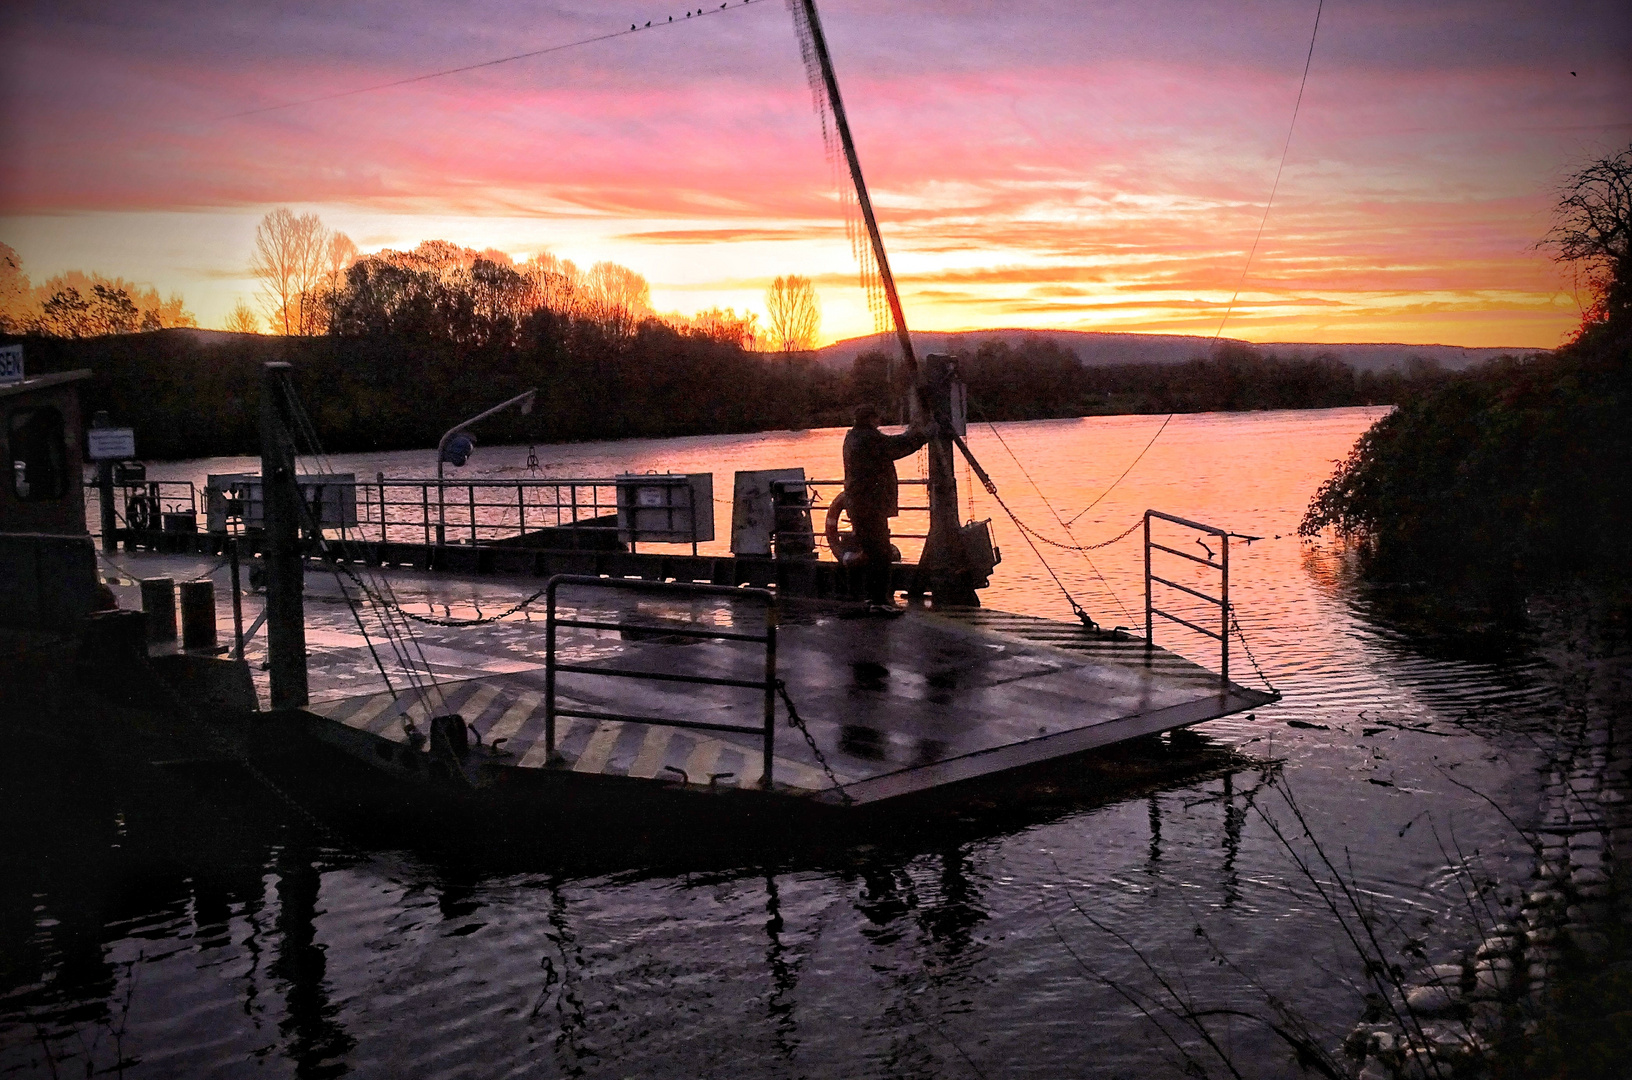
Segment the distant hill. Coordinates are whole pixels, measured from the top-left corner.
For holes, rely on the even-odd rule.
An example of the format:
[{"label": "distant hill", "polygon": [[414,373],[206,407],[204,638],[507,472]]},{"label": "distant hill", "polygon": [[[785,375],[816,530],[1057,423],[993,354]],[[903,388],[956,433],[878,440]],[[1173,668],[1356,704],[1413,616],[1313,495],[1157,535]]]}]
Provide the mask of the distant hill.
[{"label": "distant hill", "polygon": [[[919,354],[974,349],[986,341],[1001,340],[1014,347],[1028,340],[1049,339],[1073,351],[1086,367],[1122,364],[1176,364],[1212,354],[1214,339],[1197,336],[1052,330],[996,329],[958,332],[912,332],[912,339]],[[1460,371],[1503,355],[1526,356],[1545,351],[1529,348],[1471,348],[1458,346],[1362,343],[1346,344],[1285,343],[1255,344],[1233,339],[1219,339],[1219,343],[1250,346],[1267,358],[1292,360],[1330,354],[1359,372],[1403,371],[1412,360],[1435,362],[1445,370]],[[816,352],[822,366],[847,371],[856,356],[873,348],[895,349],[893,335],[872,335],[839,341]]]}]

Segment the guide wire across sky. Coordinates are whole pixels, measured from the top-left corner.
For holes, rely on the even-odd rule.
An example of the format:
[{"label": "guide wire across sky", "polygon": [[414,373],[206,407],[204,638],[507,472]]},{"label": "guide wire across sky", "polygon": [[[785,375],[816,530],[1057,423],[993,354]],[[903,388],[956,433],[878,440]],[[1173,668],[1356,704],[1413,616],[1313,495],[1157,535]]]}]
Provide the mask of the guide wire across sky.
[{"label": "guide wire across sky", "polygon": [[[1267,220],[1283,173],[1310,71],[1324,0],[1317,0],[1317,10],[1299,88],[1280,160],[1265,209],[1236,287],[1212,340],[1215,346],[1238,298],[1267,224]],[[1082,511],[1069,520],[1074,523],[1111,493],[1146,454],[1168,425],[1174,414],[1169,413],[1151,439],[1119,477]]]},{"label": "guide wire across sky", "polygon": [[679,19],[671,15],[664,21],[648,20],[641,24],[632,23],[628,29],[598,35],[497,58],[362,87],[244,110],[216,117],[216,122],[238,119],[306,105],[317,104],[404,86],[483,69],[526,59],[530,59],[587,45],[623,38],[635,34],[684,24],[692,20],[737,10],[756,2],[756,0],[739,0],[734,4],[729,2],[710,7],[687,9]]}]

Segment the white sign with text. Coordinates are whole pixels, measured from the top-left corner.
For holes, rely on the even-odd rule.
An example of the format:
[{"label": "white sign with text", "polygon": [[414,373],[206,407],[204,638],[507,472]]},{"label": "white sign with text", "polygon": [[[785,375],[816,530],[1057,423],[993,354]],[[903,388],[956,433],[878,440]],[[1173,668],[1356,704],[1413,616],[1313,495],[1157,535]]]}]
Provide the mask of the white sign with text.
[{"label": "white sign with text", "polygon": [[93,461],[130,459],[135,457],[135,445],[133,428],[91,428],[87,430],[88,458]]}]

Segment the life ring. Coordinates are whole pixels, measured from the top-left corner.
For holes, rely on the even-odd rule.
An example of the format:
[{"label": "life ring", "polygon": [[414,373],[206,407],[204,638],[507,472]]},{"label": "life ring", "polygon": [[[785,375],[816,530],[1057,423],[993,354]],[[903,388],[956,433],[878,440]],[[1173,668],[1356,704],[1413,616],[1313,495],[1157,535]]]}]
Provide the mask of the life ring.
[{"label": "life ring", "polygon": [[830,501],[826,512],[824,530],[827,544],[835,559],[843,566],[858,566],[865,563],[865,557],[852,531],[839,531],[839,515],[846,510],[848,502],[846,493],[841,492]]},{"label": "life ring", "polygon": [[[848,508],[847,493],[841,492],[829,503],[825,517],[824,530],[829,549],[842,567],[859,568],[866,564],[866,557],[853,531],[841,531],[839,527],[839,515]],[[891,561],[900,561],[902,557],[899,548],[891,544]]]},{"label": "life ring", "polygon": [[157,502],[144,494],[134,494],[127,499],[125,519],[127,528],[138,531],[158,529],[160,523]]}]

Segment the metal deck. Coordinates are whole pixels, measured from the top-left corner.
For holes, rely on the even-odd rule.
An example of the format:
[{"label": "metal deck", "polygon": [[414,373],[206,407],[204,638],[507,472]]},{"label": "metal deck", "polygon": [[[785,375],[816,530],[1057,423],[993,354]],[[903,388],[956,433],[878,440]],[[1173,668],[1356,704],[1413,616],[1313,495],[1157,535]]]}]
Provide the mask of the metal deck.
[{"label": "metal deck", "polygon": [[[833,604],[783,602],[777,672],[840,785],[856,805],[899,797],[1254,708],[1270,701],[1270,695],[1221,682],[1218,675],[1161,648],[1097,637],[1077,626],[983,609],[913,610],[898,618],[869,618]],[[312,713],[392,743],[407,743],[409,723],[421,730],[433,713],[459,712],[487,746],[500,746],[517,769],[548,769],[544,740],[546,683],[538,622],[483,626],[461,650],[428,645],[428,660],[466,669],[424,696],[358,693],[343,684],[365,679],[363,643],[332,634],[314,637]],[[582,774],[749,789],[762,781],[761,741],[750,734],[701,732],[643,723],[562,717],[557,720],[558,768]],[[564,663],[594,662],[617,669],[733,679],[752,679],[764,653],[739,643],[662,637],[663,625],[726,627],[731,604],[679,604],[642,598],[598,596],[578,613],[601,621],[638,621],[652,628],[649,634],[560,629],[557,653]],[[559,705],[586,711],[753,724],[761,704],[758,695],[738,688],[649,682],[562,672],[558,676]],[[779,723],[772,772],[777,793],[843,801],[798,731]]]},{"label": "metal deck", "polygon": [[[912,609],[898,618],[865,617],[855,606],[824,601],[781,599],[776,671],[847,796],[857,805],[882,802],[1255,708],[1274,700],[1269,694],[1222,681],[1218,674],[1139,638],[1116,641],[1072,624],[987,609]],[[762,780],[762,741],[756,736],[560,716],[557,721],[558,764],[549,766],[544,749],[545,623],[541,609],[474,627],[416,626],[420,652],[435,678],[430,694],[421,697],[365,616],[394,692],[387,692],[375,657],[329,573],[309,569],[305,608],[311,716],[357,753],[371,744],[400,756],[410,740],[404,718],[423,733],[431,715],[458,711],[486,745],[504,749],[503,765],[540,774],[554,770],[655,783],[752,789]],[[558,663],[745,680],[764,677],[764,646],[680,637],[664,630],[753,628],[764,607],[719,597],[672,599],[600,590],[562,590],[560,615],[591,621],[637,623],[646,629],[629,633],[558,627]],[[740,688],[607,678],[564,671],[557,674],[560,708],[753,725],[763,714],[763,695]],[[459,581],[436,575],[391,575],[403,608],[420,614],[468,618],[506,608],[537,589],[530,579]],[[844,801],[778,703],[772,794],[835,803]],[[130,555],[118,561],[131,575],[188,578],[215,567],[222,641],[231,641],[230,603],[216,559]],[[251,638],[245,653],[263,703],[266,699],[264,635]],[[125,607],[140,606],[130,577],[117,588]],[[245,622],[258,615],[259,597],[247,596]]]}]

